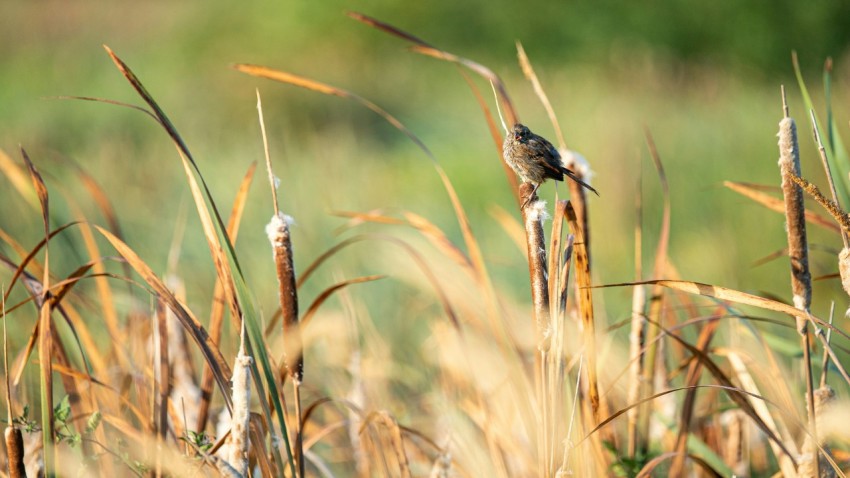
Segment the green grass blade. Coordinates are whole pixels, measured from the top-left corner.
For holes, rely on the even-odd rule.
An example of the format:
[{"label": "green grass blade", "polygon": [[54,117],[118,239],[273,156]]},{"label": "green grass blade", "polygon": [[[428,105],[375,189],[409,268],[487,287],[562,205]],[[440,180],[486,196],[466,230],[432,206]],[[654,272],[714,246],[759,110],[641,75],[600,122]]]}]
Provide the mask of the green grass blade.
[{"label": "green grass blade", "polygon": [[[835,182],[839,201],[844,208],[850,205],[850,194],[847,193],[850,189],[850,159],[842,142],[839,135],[828,135],[834,140],[835,148],[828,142],[824,146],[829,166],[832,172],[833,178]],[[795,52],[792,56],[792,61],[795,74],[806,109],[814,112],[815,108],[802,75],[798,60]],[[812,127],[817,129],[818,134],[823,138],[827,137],[820,128],[818,120]],[[827,128],[832,129],[831,125],[827,125]],[[815,111],[815,117],[817,120],[817,115]]]}]

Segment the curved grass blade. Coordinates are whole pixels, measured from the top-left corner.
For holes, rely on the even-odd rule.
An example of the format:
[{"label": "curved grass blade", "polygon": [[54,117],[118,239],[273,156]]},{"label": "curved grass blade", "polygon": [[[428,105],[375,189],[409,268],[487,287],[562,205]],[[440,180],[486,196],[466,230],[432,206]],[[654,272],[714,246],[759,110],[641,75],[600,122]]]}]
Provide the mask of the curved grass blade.
[{"label": "curved grass blade", "polygon": [[21,152],[38,198],[42,215],[44,234],[44,272],[42,282],[43,289],[39,310],[38,351],[40,366],[40,397],[42,425],[43,429],[42,433],[44,472],[46,476],[53,476],[55,472],[56,456],[54,446],[54,419],[53,396],[52,368],[53,356],[53,338],[51,312],[48,289],[50,284],[49,249],[48,244],[50,236],[49,215],[49,198],[48,191],[41,175],[22,147]]},{"label": "curved grass blade", "polygon": [[461,329],[459,320],[440,282],[422,255],[412,246],[404,240],[384,234],[365,234],[349,238],[330,248],[311,263],[301,274],[298,281],[299,287],[326,261],[341,250],[353,244],[369,240],[378,240],[393,243],[403,248],[411,257],[420,269],[437,294],[444,311],[452,324],[459,332]]},{"label": "curved grass blade", "polygon": [[[778,199],[758,191],[758,186],[744,183],[729,181],[724,181],[723,185],[735,192],[749,198],[767,208],[776,212],[784,214],[784,203]],[[836,225],[833,221],[812,211],[807,209],[805,215],[807,222],[840,234],[840,227]]]},{"label": "curved grass blade", "polygon": [[[681,458],[683,461],[686,456],[700,466],[709,476],[720,478],[724,476],[699,456],[689,453],[675,451],[662,454],[649,461],[640,471],[636,476],[636,478],[644,478],[651,477],[653,470],[666,460],[673,458]],[[677,476],[672,474],[669,476]]]},{"label": "curved grass blade", "polygon": [[[295,476],[295,465],[289,440],[279,391],[276,384],[276,371],[271,365],[259,325],[259,321],[251,296],[240,267],[233,246],[226,233],[226,229],[211,193],[197,165],[183,140],[170,120],[127,65],[106,46],[104,46],[118,69],[153,111],[159,122],[173,141],[179,152],[208,243],[216,270],[224,286],[233,313],[247,323],[250,339],[247,352],[258,357],[263,369],[266,385],[277,416],[288,454],[288,460],[291,473]],[[256,362],[252,366],[252,373],[259,396],[267,396]],[[260,400],[266,420],[271,423],[272,418],[267,401]],[[274,446],[273,453],[276,462],[281,469],[284,465],[278,449]],[[257,347],[257,353],[252,352],[253,347]]]},{"label": "curved grass blade", "polygon": [[[764,397],[754,394],[733,386],[713,384],[707,384],[703,385],[697,385],[675,388],[656,393],[637,402],[628,405],[628,406],[618,410],[601,422],[591,430],[579,441],[572,448],[576,448],[582,443],[598,431],[632,408],[639,406],[666,395],[694,388],[719,389],[728,391],[730,396],[750,396],[778,408],[778,405]],[[778,445],[783,446],[780,442],[776,441]]]},{"label": "curved grass blade", "polygon": [[370,275],[346,280],[333,285],[321,292],[309,307],[302,317],[299,322],[299,327],[305,327],[316,313],[323,303],[336,291],[353,284],[370,282],[386,278],[386,275]]}]

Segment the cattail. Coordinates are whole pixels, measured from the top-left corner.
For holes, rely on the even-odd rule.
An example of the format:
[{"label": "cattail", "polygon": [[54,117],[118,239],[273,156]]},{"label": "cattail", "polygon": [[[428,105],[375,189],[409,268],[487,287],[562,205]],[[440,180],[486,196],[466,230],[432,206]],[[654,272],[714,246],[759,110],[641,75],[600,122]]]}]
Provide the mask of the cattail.
[{"label": "cattail", "polygon": [[229,440],[230,447],[228,461],[241,476],[247,476],[248,467],[249,437],[248,439],[250,415],[250,390],[251,386],[250,377],[253,358],[244,354],[244,331],[243,329],[243,341],[235,361],[232,380],[232,398],[233,406],[231,424],[231,434]]},{"label": "cattail", "polygon": [[549,322],[549,304],[548,281],[545,239],[542,224],[548,218],[545,201],[540,201],[534,193],[534,185],[525,181],[520,187],[520,196],[522,203],[529,203],[522,210],[523,220],[526,232],[533,305],[538,347],[543,352],[549,350],[551,330]]},{"label": "cattail", "polygon": [[[810,338],[807,332],[808,315],[811,301],[811,279],[808,262],[804,198],[802,189],[794,178],[801,177],[801,171],[796,124],[789,116],[783,86],[782,90],[784,117],[779,124],[778,143],[780,155],[779,162],[781,181],[786,213],[786,228],[791,269],[791,281],[794,306],[802,312],[796,316],[797,330],[801,337],[803,356],[803,366],[806,372],[808,418],[810,431],[813,435],[817,436],[816,420],[814,415],[813,382],[810,353],[811,347]],[[811,476],[819,476],[817,452],[815,457],[812,461],[813,470]]]},{"label": "cattail", "polygon": [[298,327],[298,302],[289,226],[294,222],[292,218],[278,211],[266,227],[266,232],[273,248],[274,257],[279,287],[279,292],[283,321],[284,351],[284,360],[287,371],[293,380],[299,383],[303,380],[303,362],[301,336]]},{"label": "cattail", "polygon": [[[814,413],[818,428],[822,428],[824,421],[828,415],[829,408],[835,402],[835,393],[833,389],[827,385],[818,388],[814,392]],[[800,464],[798,472],[800,477],[815,477],[815,463],[813,458],[817,449],[811,436],[806,436],[802,449],[802,455],[799,460]],[[829,461],[825,456],[818,454],[819,458],[819,473],[816,478],[834,478],[836,474]],[[825,454],[831,454],[831,450],[825,442],[822,437],[818,436],[818,444],[823,450]]]},{"label": "cattail", "polygon": [[[791,264],[791,275],[793,299],[794,306],[803,311],[808,311],[811,300],[811,279],[808,264],[807,244],[803,196],[803,191],[793,180],[791,176],[800,176],[801,172],[796,124],[792,118],[786,116],[779,124],[779,148],[780,154],[779,165],[782,178],[782,188],[785,202],[789,256]],[[805,333],[806,323],[806,318],[802,314],[797,319],[797,327],[800,334]]]},{"label": "cattail", "polygon": [[24,449],[22,433],[20,430],[12,426],[8,426],[5,431],[5,437],[10,478],[27,478],[26,469],[24,463]]},{"label": "cattail", "polygon": [[846,293],[850,296],[850,248],[844,248],[839,254],[839,271],[841,279],[842,286]]}]

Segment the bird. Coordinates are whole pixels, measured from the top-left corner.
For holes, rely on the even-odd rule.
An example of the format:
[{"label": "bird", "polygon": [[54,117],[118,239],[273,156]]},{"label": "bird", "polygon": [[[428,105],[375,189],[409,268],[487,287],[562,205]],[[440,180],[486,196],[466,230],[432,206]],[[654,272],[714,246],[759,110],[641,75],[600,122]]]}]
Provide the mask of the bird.
[{"label": "bird", "polygon": [[563,165],[560,154],[554,146],[546,139],[534,133],[525,125],[517,123],[507,134],[503,144],[503,157],[505,161],[518,176],[525,182],[533,184],[534,188],[523,205],[523,209],[536,192],[540,185],[548,179],[563,181],[566,176],[598,195],[596,190],[578,177],[575,173]]}]

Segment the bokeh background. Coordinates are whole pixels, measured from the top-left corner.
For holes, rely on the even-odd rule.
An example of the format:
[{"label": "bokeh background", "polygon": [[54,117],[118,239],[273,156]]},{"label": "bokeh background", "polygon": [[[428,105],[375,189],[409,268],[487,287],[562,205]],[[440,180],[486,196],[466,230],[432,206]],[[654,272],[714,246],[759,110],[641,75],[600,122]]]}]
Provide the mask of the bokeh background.
[{"label": "bokeh background", "polygon": [[[661,216],[661,190],[644,142],[644,127],[652,132],[668,175],[672,213],[671,260],[683,278],[790,299],[787,262],[781,258],[755,267],[754,262],[784,247],[783,218],[722,187],[722,180],[778,185],[776,133],[781,114],[780,85],[787,85],[790,108],[799,126],[805,176],[825,185],[791,62],[791,50],[796,50],[816,105],[824,106],[822,66],[829,55],[835,60],[832,100],[838,134],[847,135],[850,68],[850,3],[765,2],[467,1],[395,2],[363,1],[189,2],[4,1],[0,22],[0,147],[20,162],[19,144],[26,148],[52,188],[55,225],[71,220],[68,203],[73,197],[95,222],[104,222],[74,170],[77,163],[99,182],[113,202],[128,241],[150,265],[164,273],[175,232],[186,222],[178,266],[191,306],[203,316],[215,277],[178,158],[169,140],[145,115],[108,105],[48,98],[61,95],[89,96],[141,103],[100,46],[106,43],[134,69],[186,139],[223,210],[228,211],[241,178],[252,161],[262,161],[262,145],[256,116],[255,87],[262,93],[283,210],[294,217],[295,263],[303,267],[340,239],[341,220],[332,211],[409,210],[429,218],[460,244],[460,230],[448,199],[429,161],[410,141],[371,112],[351,102],[242,75],[228,67],[234,63],[255,63],[290,71],[356,92],[392,112],[431,148],[458,190],[499,291],[517,304],[529,301],[525,258],[493,216],[499,208],[519,217],[479,106],[455,66],[406,51],[408,44],[345,17],[347,9],[362,12],[397,26],[444,49],[489,66],[504,79],[524,123],[554,140],[553,128],[517,65],[515,41],[523,44],[559,116],[568,145],[589,158],[601,196],[591,198],[595,282],[602,284],[634,280],[635,201],[643,189],[644,264],[651,264]],[[409,337],[419,308],[438,308],[435,299],[410,283],[409,260],[380,244],[351,248],[305,287],[303,295],[310,298],[337,278],[371,273],[390,274],[390,279],[356,288],[375,320],[393,324],[386,333]],[[258,172],[236,249],[261,308],[268,314],[277,302],[272,262],[264,227],[272,213],[268,184]],[[41,237],[39,215],[0,177],[0,225],[27,246]],[[813,231],[813,274],[833,274],[839,238]],[[599,312],[610,324],[629,316],[630,289],[611,289],[599,294]],[[824,317],[830,300],[844,301],[837,279],[816,283],[816,311]],[[51,261],[56,270],[70,271],[85,260],[80,242],[69,238],[66,252]],[[541,195],[552,200],[556,186],[546,184]]]}]

